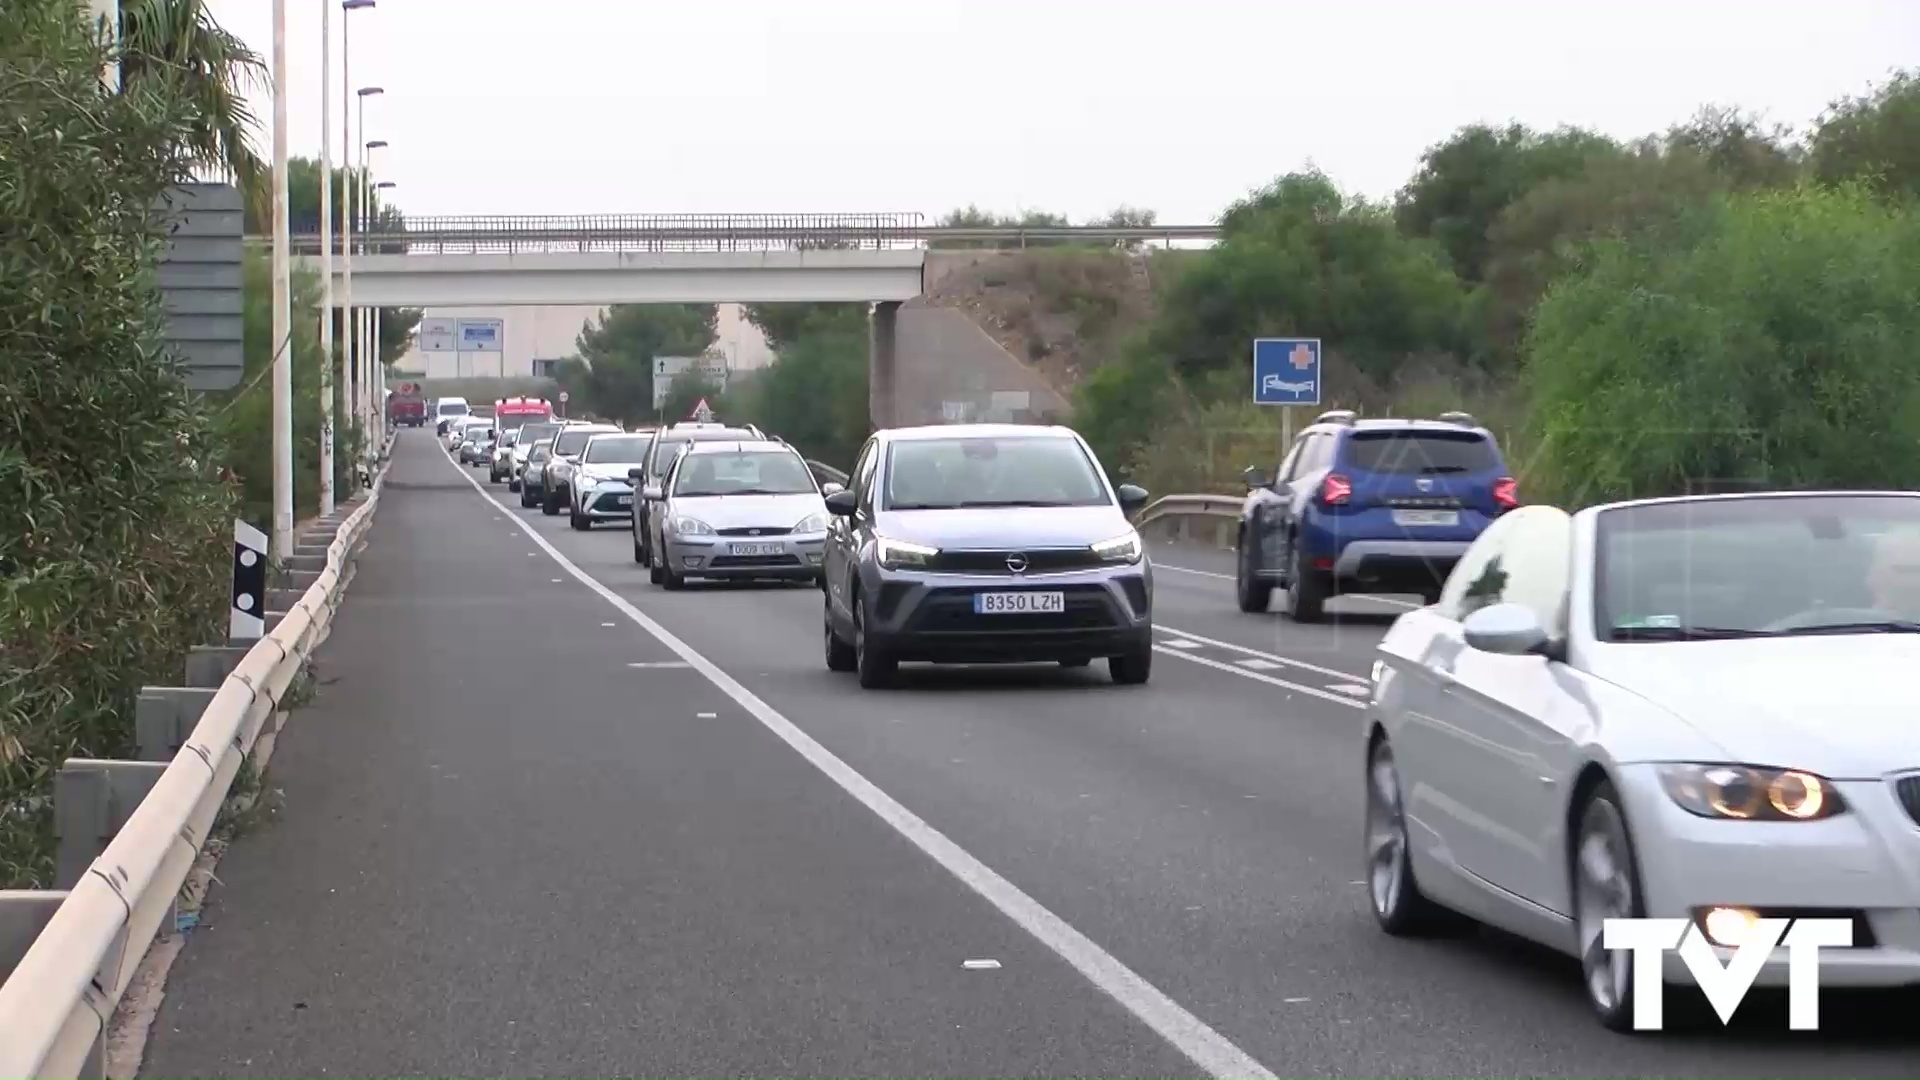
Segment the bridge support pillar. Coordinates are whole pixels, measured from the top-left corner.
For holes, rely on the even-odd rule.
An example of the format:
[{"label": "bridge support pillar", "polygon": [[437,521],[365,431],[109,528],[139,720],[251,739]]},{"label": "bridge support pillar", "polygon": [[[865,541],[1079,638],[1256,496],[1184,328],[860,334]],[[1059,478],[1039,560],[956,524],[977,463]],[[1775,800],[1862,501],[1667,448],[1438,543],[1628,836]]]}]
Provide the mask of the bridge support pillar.
[{"label": "bridge support pillar", "polygon": [[870,311],[869,404],[870,422],[876,428],[892,427],[897,417],[896,394],[896,364],[897,314],[901,304],[897,301],[874,302]]}]

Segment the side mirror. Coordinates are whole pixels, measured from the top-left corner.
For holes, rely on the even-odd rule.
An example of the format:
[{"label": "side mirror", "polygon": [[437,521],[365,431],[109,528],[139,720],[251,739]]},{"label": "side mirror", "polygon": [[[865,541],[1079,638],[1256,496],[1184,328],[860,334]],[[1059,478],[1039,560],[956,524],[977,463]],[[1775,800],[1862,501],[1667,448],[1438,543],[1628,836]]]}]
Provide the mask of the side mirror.
[{"label": "side mirror", "polygon": [[664,497],[663,489],[659,486],[655,485],[649,485],[644,488],[642,494],[642,498],[647,501],[663,501]]},{"label": "side mirror", "polygon": [[1270,483],[1263,471],[1256,466],[1250,466],[1242,472],[1242,477],[1249,490],[1267,487]]},{"label": "side mirror", "polygon": [[1146,504],[1149,499],[1149,493],[1143,488],[1130,483],[1123,483],[1115,490],[1119,503],[1124,512],[1131,513]]},{"label": "side mirror", "polygon": [[1474,612],[1465,619],[1462,625],[1465,642],[1471,648],[1493,654],[1518,656],[1542,651],[1548,641],[1548,635],[1532,609],[1522,604],[1508,602],[1494,604]]},{"label": "side mirror", "polygon": [[839,516],[852,516],[858,508],[858,497],[854,492],[842,490],[828,495],[824,500],[827,510],[832,514]]},{"label": "side mirror", "polygon": [[637,483],[644,480],[644,467],[635,467],[629,469],[626,474],[628,479]]},{"label": "side mirror", "polygon": [[821,489],[823,496],[831,496],[845,490],[844,485],[836,482],[829,481],[821,484]]}]

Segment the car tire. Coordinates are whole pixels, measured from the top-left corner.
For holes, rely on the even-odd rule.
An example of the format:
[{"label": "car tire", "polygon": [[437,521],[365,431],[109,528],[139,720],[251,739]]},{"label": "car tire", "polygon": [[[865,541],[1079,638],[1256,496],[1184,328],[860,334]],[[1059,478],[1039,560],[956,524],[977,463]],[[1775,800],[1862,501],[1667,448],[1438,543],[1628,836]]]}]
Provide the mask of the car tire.
[{"label": "car tire", "polygon": [[1306,566],[1303,553],[1297,540],[1290,545],[1288,581],[1288,617],[1296,623],[1316,623],[1324,620],[1324,604],[1328,596],[1330,583],[1326,577]]},{"label": "car tire", "polygon": [[660,570],[661,578],[660,584],[668,591],[679,591],[685,588],[688,579],[683,575],[678,573],[669,566],[663,565]]},{"label": "car tire", "polygon": [[560,500],[557,490],[544,490],[539,505],[544,516],[557,516],[560,511]]},{"label": "car tire", "polygon": [[[1585,997],[1602,1027],[1618,1032],[1633,1032],[1634,951],[1605,949],[1603,928],[1606,918],[1644,918],[1645,908],[1637,860],[1624,811],[1612,782],[1604,779],[1593,785],[1580,803],[1567,857],[1571,884],[1577,948]],[[1692,1016],[1685,1010],[1675,1010],[1679,995],[1669,995],[1665,1010],[1668,1030],[1676,1028],[1675,1013],[1682,1012],[1682,1024]]]},{"label": "car tire", "polygon": [[1372,741],[1367,758],[1365,817],[1365,846],[1369,900],[1378,925],[1389,935],[1405,937],[1427,936],[1462,925],[1466,920],[1429,899],[1418,887],[1411,862],[1409,835],[1396,765],[1389,742],[1383,735]]},{"label": "car tire", "polygon": [[831,671],[843,673],[858,670],[858,656],[854,646],[841,638],[834,627],[831,610],[831,600],[823,595],[824,649],[826,667]]},{"label": "car tire", "polygon": [[630,531],[631,545],[633,560],[636,564],[645,566],[650,564],[645,550],[641,546],[638,535]]},{"label": "car tire", "polygon": [[1246,613],[1266,613],[1270,606],[1273,583],[1256,577],[1254,571],[1254,552],[1250,550],[1248,537],[1243,531],[1239,544],[1239,551],[1236,563],[1236,599],[1239,610]]},{"label": "car tire", "polygon": [[520,489],[520,506],[524,508],[530,508],[536,506],[537,502],[531,490],[523,484]]},{"label": "car tire", "polygon": [[510,493],[518,493],[523,489],[520,480],[509,477],[508,482],[508,489]]},{"label": "car tire", "polygon": [[1123,654],[1112,656],[1107,659],[1109,673],[1113,682],[1122,685],[1142,685],[1149,681],[1153,654],[1150,642]]},{"label": "car tire", "polygon": [[592,522],[576,509],[570,506],[569,511],[569,525],[576,531],[590,531]]},{"label": "car tire", "polygon": [[891,685],[897,673],[897,662],[882,649],[874,646],[868,639],[866,632],[866,607],[864,599],[856,594],[853,609],[855,631],[854,652],[859,684],[864,689],[880,689]]}]

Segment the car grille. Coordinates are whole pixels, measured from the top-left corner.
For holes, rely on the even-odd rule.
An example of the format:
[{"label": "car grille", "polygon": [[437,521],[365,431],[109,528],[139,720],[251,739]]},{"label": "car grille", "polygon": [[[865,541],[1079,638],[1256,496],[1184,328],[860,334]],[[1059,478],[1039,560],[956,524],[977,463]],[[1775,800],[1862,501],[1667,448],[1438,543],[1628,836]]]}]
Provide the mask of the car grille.
[{"label": "car grille", "polygon": [[1113,629],[1118,625],[1110,598],[1104,589],[1093,587],[1077,591],[1065,590],[1064,612],[979,615],[973,611],[973,590],[935,591],[924,599],[912,618],[912,629],[917,632],[938,633],[1097,630]]},{"label": "car grille", "polygon": [[608,512],[630,510],[630,505],[622,506],[619,500],[624,497],[632,498],[616,492],[603,494],[596,498],[591,508],[596,511]]},{"label": "car grille", "polygon": [[801,565],[801,559],[795,555],[787,554],[770,556],[742,556],[728,555],[712,557],[708,565],[714,568],[747,567],[788,567]]},{"label": "car grille", "polygon": [[1920,773],[1898,777],[1894,782],[1895,795],[1907,814],[1916,824],[1920,824]]},{"label": "car grille", "polygon": [[717,535],[731,537],[764,536],[777,536],[786,535],[792,532],[792,528],[758,527],[737,527],[735,528],[724,528],[716,530]]},{"label": "car grille", "polygon": [[1022,573],[1029,574],[1071,571],[1101,566],[1104,562],[1088,547],[1079,548],[968,550],[942,550],[929,561],[924,569],[935,572],[1012,576],[1014,572],[1009,565],[1010,560],[1025,560]]}]

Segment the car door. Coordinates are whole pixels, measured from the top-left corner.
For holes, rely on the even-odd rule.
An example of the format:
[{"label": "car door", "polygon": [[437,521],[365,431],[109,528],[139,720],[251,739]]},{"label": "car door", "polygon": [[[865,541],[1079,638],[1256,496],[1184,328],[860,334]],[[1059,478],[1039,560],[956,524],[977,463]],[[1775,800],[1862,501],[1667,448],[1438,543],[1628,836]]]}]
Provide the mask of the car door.
[{"label": "car door", "polygon": [[[1460,622],[1452,622],[1436,713],[1443,738],[1444,771],[1454,827],[1450,842],[1466,870],[1499,889],[1559,913],[1566,913],[1565,871],[1558,842],[1559,821],[1573,756],[1591,720],[1571,692],[1574,677],[1560,661],[1541,654],[1502,655],[1468,647]],[[1503,530],[1496,556],[1462,579],[1458,600],[1463,614],[1494,603],[1516,603],[1530,608],[1554,642],[1564,642],[1573,550],[1571,517],[1557,508],[1540,506],[1514,511],[1495,522]]]},{"label": "car door", "polygon": [[634,536],[637,543],[643,543],[647,539],[652,506],[642,497],[648,484],[647,477],[651,475],[651,462],[659,444],[661,434],[657,431],[652,434],[641,455],[641,477],[634,485],[634,494],[632,524]]},{"label": "car door", "polygon": [[1283,557],[1286,513],[1286,485],[1301,456],[1302,450],[1311,437],[1310,433],[1299,435],[1283,456],[1268,487],[1250,492],[1247,509],[1251,564],[1258,569],[1274,569],[1285,565],[1279,560]]},{"label": "car door", "polygon": [[1317,474],[1331,466],[1334,435],[1327,431],[1316,431],[1306,435],[1280,490],[1281,502],[1276,515],[1277,562],[1270,564],[1282,569],[1290,567],[1292,555],[1290,536],[1296,531],[1295,527],[1313,493],[1312,486]]},{"label": "car door", "polygon": [[[851,618],[851,583],[856,572],[860,532],[856,525],[855,516],[830,515],[823,571],[828,600],[837,617]],[[849,477],[849,490],[855,494],[862,508],[871,507],[873,478],[878,455],[878,439],[870,439],[863,448]]]}]

